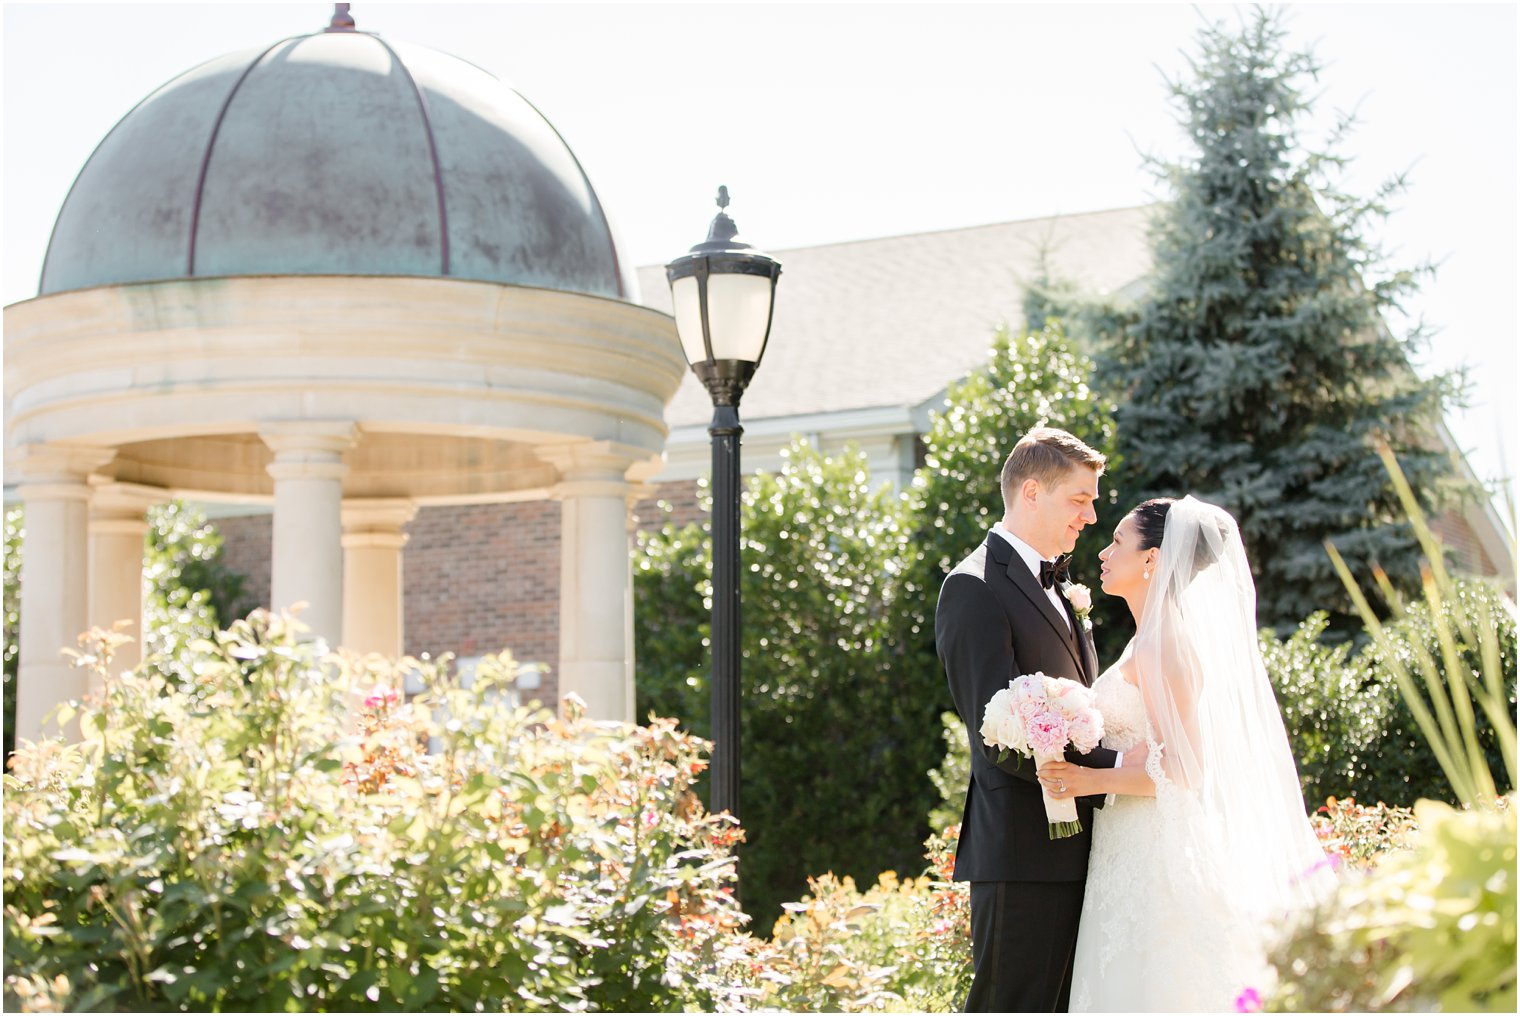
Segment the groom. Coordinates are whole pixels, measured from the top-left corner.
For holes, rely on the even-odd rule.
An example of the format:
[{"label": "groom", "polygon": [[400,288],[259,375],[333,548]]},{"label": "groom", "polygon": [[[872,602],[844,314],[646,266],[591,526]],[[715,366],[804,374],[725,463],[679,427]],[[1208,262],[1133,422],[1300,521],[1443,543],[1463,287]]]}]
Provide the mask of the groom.
[{"label": "groom", "polygon": [[[1072,435],[1059,429],[1037,428],[1025,435],[1007,458],[1000,479],[1006,514],[985,539],[945,580],[936,609],[935,638],[952,694],[972,747],[970,775],[954,872],[955,881],[969,881],[974,980],[964,1008],[969,1012],[1064,1012],[1068,1007],[1073,957],[1084,892],[1094,807],[1102,806],[1102,797],[1077,799],[1083,832],[1067,839],[1048,840],[1046,815],[1033,761],[1016,754],[996,763],[998,750],[984,748],[979,732],[985,705],[1016,676],[1037,671],[1090,685],[1098,675],[1092,640],[1063,596],[1065,560],[1083,528],[1096,522],[1095,503],[1106,458]],[[1097,767],[1116,767],[1123,759],[1113,750],[1098,748],[1084,756],[1068,751],[1068,759]]]}]

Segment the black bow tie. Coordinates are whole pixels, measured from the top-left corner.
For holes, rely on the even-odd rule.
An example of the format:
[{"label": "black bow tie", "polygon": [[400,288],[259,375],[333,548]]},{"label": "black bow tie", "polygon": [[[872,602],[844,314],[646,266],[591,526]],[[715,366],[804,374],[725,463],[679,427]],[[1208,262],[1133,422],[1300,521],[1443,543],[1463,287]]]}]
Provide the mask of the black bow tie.
[{"label": "black bow tie", "polygon": [[1069,578],[1070,555],[1064,555],[1053,561],[1042,560],[1040,566],[1039,580],[1043,588],[1049,589],[1059,582],[1066,582]]}]

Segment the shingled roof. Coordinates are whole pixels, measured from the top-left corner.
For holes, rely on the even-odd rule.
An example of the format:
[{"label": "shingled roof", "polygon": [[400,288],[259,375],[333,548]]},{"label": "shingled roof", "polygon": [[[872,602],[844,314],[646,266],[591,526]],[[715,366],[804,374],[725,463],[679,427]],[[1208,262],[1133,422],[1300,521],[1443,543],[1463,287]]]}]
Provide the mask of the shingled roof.
[{"label": "shingled roof", "polygon": [[[1121,209],[783,250],[768,250],[783,263],[772,332],[763,365],[742,401],[745,421],[891,406],[919,406],[984,362],[993,330],[1001,323],[1021,324],[1021,282],[1033,275],[1039,252],[1046,249],[1052,273],[1095,293],[1119,291],[1141,279],[1151,267],[1145,232],[1150,206]],[[711,417],[711,401],[690,373],[665,413],[670,427],[705,425]],[[669,313],[672,305],[662,265],[638,268],[643,304]]]}]

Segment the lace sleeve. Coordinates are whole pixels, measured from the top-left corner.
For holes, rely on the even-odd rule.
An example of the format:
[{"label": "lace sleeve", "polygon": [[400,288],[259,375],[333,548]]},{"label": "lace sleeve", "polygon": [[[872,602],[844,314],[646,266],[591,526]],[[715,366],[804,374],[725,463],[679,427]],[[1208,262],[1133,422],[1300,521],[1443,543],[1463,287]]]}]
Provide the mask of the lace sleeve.
[{"label": "lace sleeve", "polygon": [[1161,759],[1164,748],[1164,744],[1159,743],[1153,739],[1147,738],[1148,753],[1145,763],[1145,771],[1155,785],[1158,791],[1158,796],[1162,788],[1170,786],[1172,781],[1166,775],[1162,767]]}]

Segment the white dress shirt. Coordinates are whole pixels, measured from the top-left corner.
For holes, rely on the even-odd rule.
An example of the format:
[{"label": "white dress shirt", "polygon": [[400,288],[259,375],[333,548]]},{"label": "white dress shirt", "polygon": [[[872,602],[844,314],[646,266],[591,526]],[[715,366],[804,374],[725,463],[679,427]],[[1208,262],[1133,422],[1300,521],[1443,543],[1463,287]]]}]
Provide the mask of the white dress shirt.
[{"label": "white dress shirt", "polygon": [[[1009,543],[1028,567],[1038,583],[1042,563],[1046,560],[1035,550],[1004,527],[1001,521],[994,525],[992,531]],[[1043,590],[1070,632],[1071,623],[1066,610],[1066,604],[1054,585]]]}]

